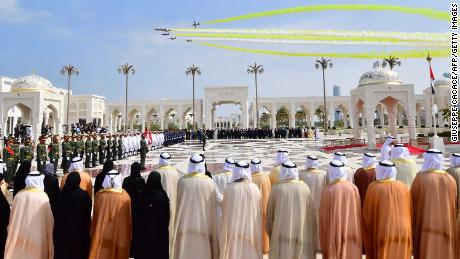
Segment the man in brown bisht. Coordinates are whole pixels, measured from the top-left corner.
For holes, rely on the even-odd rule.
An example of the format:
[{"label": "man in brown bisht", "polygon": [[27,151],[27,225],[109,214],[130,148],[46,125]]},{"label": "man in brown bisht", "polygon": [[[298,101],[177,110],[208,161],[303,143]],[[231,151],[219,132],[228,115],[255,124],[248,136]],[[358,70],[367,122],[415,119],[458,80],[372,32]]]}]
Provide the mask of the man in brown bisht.
[{"label": "man in brown bisht", "polygon": [[[69,168],[69,172],[78,172],[81,180],[79,185],[81,189],[87,192],[91,199],[93,198],[93,186],[92,182],[91,177],[88,173],[84,171],[84,168],[83,159],[77,156],[73,158],[70,164]],[[60,187],[61,191],[65,185],[67,177],[68,174],[64,174],[64,175],[61,181]]]},{"label": "man in brown bisht", "polygon": [[457,193],[457,187],[455,181],[452,176],[442,169],[443,157],[442,152],[436,149],[429,149],[424,155],[424,163],[420,172],[416,176],[411,187],[411,192],[413,208],[413,237],[414,241],[413,245],[414,255],[414,259],[436,258],[451,259],[455,258],[456,237]]},{"label": "man in brown bisht", "polygon": [[354,182],[358,189],[360,195],[361,205],[362,206],[363,206],[367,189],[370,184],[376,179],[376,174],[375,169],[377,161],[376,162],[376,157],[374,154],[370,153],[366,153],[362,156],[363,164],[362,162],[362,167],[358,169],[355,173],[354,178]]},{"label": "man in brown bisht", "polygon": [[[458,209],[459,205],[458,199],[460,199],[460,190],[459,186],[460,182],[460,153],[452,153],[450,159],[450,168],[447,169],[447,171],[454,179],[456,183],[457,189],[457,207]],[[460,241],[460,236],[457,236],[458,240]]]},{"label": "man in brown bisht", "polygon": [[212,179],[205,175],[205,160],[203,156],[199,155],[194,155],[189,159],[188,174],[179,179],[178,186],[177,206],[176,213],[174,243],[171,258],[176,259],[190,259],[194,258],[205,259],[215,259],[219,258],[219,248],[217,234],[217,225],[216,210],[217,202],[221,202],[218,198],[218,191],[216,185]]},{"label": "man in brown bisht", "polygon": [[410,259],[412,251],[411,198],[409,189],[405,184],[396,180],[397,171],[394,163],[387,161],[381,161],[376,168],[376,181],[369,185],[363,209],[363,240],[367,257],[370,259]]},{"label": "man in brown bisht", "polygon": [[8,236],[6,241],[4,259],[54,259],[54,254],[53,233],[54,221],[48,197],[44,190],[44,175],[37,171],[33,171],[28,174],[25,180],[26,187],[17,194],[14,198],[8,228]]},{"label": "man in brown bisht", "polygon": [[231,183],[226,188],[222,205],[222,223],[219,246],[220,250],[220,259],[260,259],[263,257],[262,248],[262,234],[261,230],[262,222],[260,206],[261,202],[261,194],[257,186],[251,182],[251,173],[248,162],[240,161],[234,165]]},{"label": "man in brown bisht", "polygon": [[111,170],[106,175],[102,184],[103,189],[96,193],[94,206],[94,210],[91,234],[92,239],[89,259],[125,259],[129,258],[132,235],[131,202],[129,195],[126,191],[122,189],[122,179],[120,173],[115,170]]},{"label": "man in brown bisht", "polygon": [[415,177],[417,172],[416,164],[415,160],[411,158],[408,148],[401,144],[395,144],[390,152],[391,160],[395,165],[397,172],[397,180],[402,182],[406,184],[410,188]]},{"label": "man in brown bisht", "polygon": [[328,185],[323,188],[320,207],[320,227],[319,232],[322,254],[324,259],[330,259],[341,258],[348,259],[361,258],[362,250],[361,213],[360,199],[358,189],[351,181],[347,180],[347,174],[345,170],[345,165],[341,161],[333,160],[329,163],[328,173],[329,181]]},{"label": "man in brown bisht", "polygon": [[290,160],[289,159],[288,151],[284,149],[279,149],[277,152],[275,160],[275,164],[271,170],[270,175],[270,180],[272,185],[273,185],[279,180],[280,170],[281,172],[282,163],[283,163]]},{"label": "man in brown bisht", "polygon": [[261,159],[252,159],[250,167],[251,167],[252,178],[252,182],[257,185],[261,193],[261,204],[260,204],[262,216],[262,250],[265,255],[269,252],[269,240],[268,235],[266,229],[266,215],[269,196],[271,189],[271,183],[268,174],[264,172],[264,169],[261,163]]},{"label": "man in brown bisht", "polygon": [[[299,179],[305,182],[308,186],[314,203],[316,220],[317,225],[317,229],[319,229],[319,210],[322,190],[326,184],[326,173],[324,170],[320,170],[319,167],[318,158],[312,155],[308,155],[306,159],[305,168],[299,172]],[[319,252],[320,251],[319,234],[317,231],[316,245],[315,249]]]},{"label": "man in brown bisht", "polygon": [[267,213],[267,231],[270,238],[270,251],[269,255],[270,259],[312,259],[316,258],[315,248],[316,246],[316,224],[314,204],[308,187],[304,182],[299,180],[297,167],[294,163],[287,161],[282,164],[279,181],[276,185],[273,185],[269,198]]},{"label": "man in brown bisht", "polygon": [[180,176],[177,170],[171,164],[171,156],[168,152],[164,152],[160,154],[159,161],[160,168],[156,171],[161,175],[161,184],[164,190],[167,194],[169,199],[170,205],[170,211],[169,234],[169,240],[170,252],[172,247],[174,231],[174,225],[176,212],[177,192],[177,186]]}]

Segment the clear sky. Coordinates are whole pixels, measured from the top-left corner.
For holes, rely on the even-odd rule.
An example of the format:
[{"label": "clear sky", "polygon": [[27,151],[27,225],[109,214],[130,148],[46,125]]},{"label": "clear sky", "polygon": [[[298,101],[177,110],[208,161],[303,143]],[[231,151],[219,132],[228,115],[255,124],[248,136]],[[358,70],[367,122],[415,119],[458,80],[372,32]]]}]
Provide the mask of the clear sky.
[{"label": "clear sky", "polygon": [[[183,40],[169,41],[152,29],[158,27],[189,27],[193,20],[204,21],[255,12],[313,4],[344,3],[393,4],[449,11],[449,1],[417,0],[355,1],[243,0],[139,0],[135,1],[99,0],[0,0],[0,75],[18,77],[34,72],[49,79],[58,87],[66,87],[66,78],[59,73],[62,66],[69,63],[79,67],[81,74],[74,80],[73,91],[78,94],[92,93],[105,96],[110,100],[124,100],[124,79],[116,72],[119,65],[128,61],[136,66],[136,74],[130,78],[130,99],[154,100],[163,98],[176,99],[191,98],[191,79],[185,76],[185,68],[193,63],[201,67],[202,75],[197,80],[197,96],[201,98],[204,86],[223,86],[248,85],[254,96],[253,77],[246,73],[247,66],[255,61],[264,65],[265,71],[259,82],[259,96],[264,97],[287,96],[322,96],[322,84],[321,73],[314,68],[314,58],[286,57],[234,52],[187,43]],[[369,30],[415,32],[448,32],[449,23],[418,16],[388,12],[345,12],[331,11],[325,12],[286,15],[207,26],[201,28],[281,28],[304,29]],[[343,95],[349,95],[350,89],[356,87],[361,74],[370,68],[375,60],[335,59],[333,69],[327,72],[328,95],[332,95],[332,85],[341,85]],[[417,94],[429,84],[427,65],[424,59],[402,59],[403,65],[397,68],[405,82],[415,84]],[[328,51],[384,50],[376,47],[308,46],[248,44],[247,47],[273,49],[288,51]],[[448,58],[433,60],[433,68],[437,78],[449,69]]]}]

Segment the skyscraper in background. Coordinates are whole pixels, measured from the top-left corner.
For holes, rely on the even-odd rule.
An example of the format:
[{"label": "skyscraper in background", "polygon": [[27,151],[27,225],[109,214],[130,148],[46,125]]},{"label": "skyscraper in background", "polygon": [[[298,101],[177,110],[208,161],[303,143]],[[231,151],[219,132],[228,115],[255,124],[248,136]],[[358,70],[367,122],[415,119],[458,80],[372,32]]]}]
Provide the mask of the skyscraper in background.
[{"label": "skyscraper in background", "polygon": [[341,96],[341,90],[340,86],[336,85],[334,85],[333,88],[333,96]]}]

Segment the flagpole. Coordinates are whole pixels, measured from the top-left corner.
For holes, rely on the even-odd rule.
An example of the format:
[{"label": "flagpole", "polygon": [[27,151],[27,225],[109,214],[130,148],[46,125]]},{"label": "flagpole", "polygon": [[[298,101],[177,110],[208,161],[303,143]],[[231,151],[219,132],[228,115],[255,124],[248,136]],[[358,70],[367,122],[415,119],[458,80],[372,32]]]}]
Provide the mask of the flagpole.
[{"label": "flagpole", "polygon": [[432,121],[434,126],[433,131],[435,139],[437,136],[438,138],[437,131],[437,125],[436,118],[435,107],[434,96],[433,79],[431,75],[432,74],[431,65],[431,61],[432,59],[428,52],[428,55],[426,59],[428,62],[430,74],[430,78],[431,94],[432,115]]}]

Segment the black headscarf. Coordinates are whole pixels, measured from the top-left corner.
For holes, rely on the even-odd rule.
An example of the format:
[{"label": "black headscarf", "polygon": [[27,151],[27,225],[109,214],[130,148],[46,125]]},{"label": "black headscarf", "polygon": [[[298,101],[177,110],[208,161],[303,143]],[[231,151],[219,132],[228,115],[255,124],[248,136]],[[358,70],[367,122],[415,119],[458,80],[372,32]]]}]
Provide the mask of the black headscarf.
[{"label": "black headscarf", "polygon": [[25,162],[21,162],[19,167],[14,177],[14,184],[13,197],[20,191],[26,187],[25,180],[28,175],[30,172],[31,166],[31,162],[29,161],[23,161]]},{"label": "black headscarf", "polygon": [[[4,254],[4,250],[7,237],[7,229],[9,222],[10,211],[10,207],[8,202],[3,193],[3,192],[0,191],[0,258],[3,258]],[[0,182],[3,181],[3,174],[0,174]]]},{"label": "black headscarf", "polygon": [[150,173],[144,190],[139,198],[136,216],[137,216],[137,226],[136,224],[137,231],[134,232],[136,243],[135,259],[147,259],[152,258],[152,251],[155,251],[155,259],[168,259],[169,249],[169,234],[170,206],[168,197],[161,184],[161,177],[159,173],[154,171]]},{"label": "black headscarf", "polygon": [[56,212],[58,196],[60,191],[59,185],[59,181],[55,173],[54,172],[54,164],[50,163],[47,163],[45,167],[44,190],[45,192],[48,196],[50,204],[53,214],[54,217],[56,217]]},{"label": "black headscarf", "polygon": [[113,170],[114,166],[114,164],[112,160],[108,160],[104,163],[102,171],[96,176],[94,188],[94,197],[99,190],[103,189],[102,184],[104,179],[106,175],[109,171]]},{"label": "black headscarf", "polygon": [[59,196],[58,200],[57,215],[55,219],[55,259],[81,259],[88,258],[90,246],[90,234],[92,201],[87,192],[78,187],[81,180],[78,172],[70,172],[67,177],[66,182]]}]

